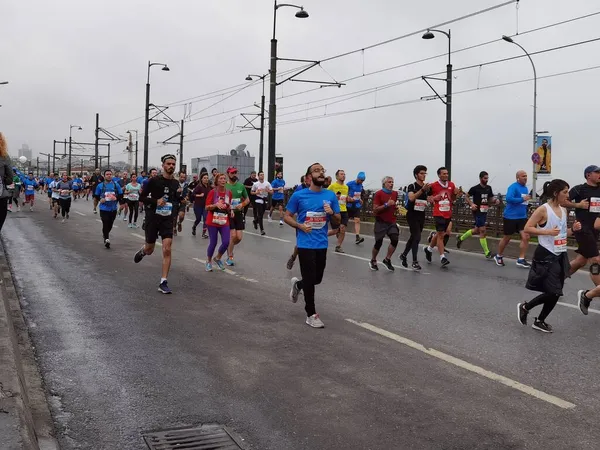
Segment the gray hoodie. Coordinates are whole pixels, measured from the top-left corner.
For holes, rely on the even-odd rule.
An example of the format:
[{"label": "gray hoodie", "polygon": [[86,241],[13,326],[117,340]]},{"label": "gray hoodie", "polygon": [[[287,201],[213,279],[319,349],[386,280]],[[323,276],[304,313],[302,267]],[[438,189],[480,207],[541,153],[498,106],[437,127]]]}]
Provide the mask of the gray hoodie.
[{"label": "gray hoodie", "polygon": [[0,198],[4,198],[12,196],[12,192],[8,191],[7,186],[13,184],[13,179],[14,173],[13,173],[11,161],[9,157],[0,157],[0,179],[2,186],[0,189]]}]

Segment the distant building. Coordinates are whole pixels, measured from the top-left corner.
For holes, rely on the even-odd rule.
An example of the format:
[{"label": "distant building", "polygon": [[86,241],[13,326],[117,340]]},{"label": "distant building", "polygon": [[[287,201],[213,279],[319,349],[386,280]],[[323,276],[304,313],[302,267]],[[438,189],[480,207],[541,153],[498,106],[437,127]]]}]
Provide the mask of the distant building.
[{"label": "distant building", "polygon": [[32,160],[32,151],[27,144],[23,144],[21,148],[18,151],[18,156],[19,158],[22,156],[26,157],[28,162]]},{"label": "distant building", "polygon": [[225,173],[227,168],[231,166],[238,168],[238,179],[243,180],[249,177],[251,172],[255,170],[255,157],[251,156],[249,152],[245,150],[246,145],[242,144],[235,149],[231,150],[226,154],[220,154],[202,157],[191,158],[191,174],[199,174],[202,168],[205,168],[210,175],[212,169],[215,168],[221,173]]}]

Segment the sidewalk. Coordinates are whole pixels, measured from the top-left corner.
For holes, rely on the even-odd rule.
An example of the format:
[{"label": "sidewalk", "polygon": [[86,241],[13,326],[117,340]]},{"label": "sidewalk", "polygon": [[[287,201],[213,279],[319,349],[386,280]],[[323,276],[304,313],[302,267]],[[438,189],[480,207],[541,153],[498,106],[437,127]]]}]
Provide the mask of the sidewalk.
[{"label": "sidewalk", "polygon": [[8,262],[5,256],[3,246],[0,241],[0,449],[5,450],[36,449],[45,450],[52,450],[60,448],[53,436],[53,425],[35,358],[21,310]]}]

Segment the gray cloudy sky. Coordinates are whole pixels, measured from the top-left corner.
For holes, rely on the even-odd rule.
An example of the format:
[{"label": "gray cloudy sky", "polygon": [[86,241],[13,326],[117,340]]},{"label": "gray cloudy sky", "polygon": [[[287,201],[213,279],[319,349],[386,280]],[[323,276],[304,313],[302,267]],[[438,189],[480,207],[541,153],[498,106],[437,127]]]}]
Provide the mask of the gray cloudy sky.
[{"label": "gray cloudy sky", "polygon": [[[95,114],[100,112],[101,126],[119,135],[129,129],[139,129],[142,147],[143,119],[111,127],[143,115],[147,60],[169,63],[172,72],[152,71],[152,102],[164,105],[243,83],[246,74],[268,72],[273,3],[269,0],[190,0],[156,1],[6,0],[2,6],[4,46],[0,48],[0,79],[11,83],[0,87],[0,129],[6,135],[13,153],[25,142],[37,153],[52,151],[52,140],[67,138],[70,124],[82,125],[85,131],[75,132],[74,138],[92,142]],[[391,103],[415,100],[432,92],[420,79],[353,99],[320,100],[445,70],[445,58],[438,59],[349,81],[346,86],[290,96],[316,86],[289,82],[278,89],[279,123],[277,149],[284,155],[287,184],[295,184],[309,163],[320,160],[331,173],[341,167],[351,176],[364,169],[373,188],[385,174],[395,176],[397,186],[411,181],[414,164],[427,164],[431,180],[444,159],[444,105],[436,100],[286,124],[282,122]],[[433,0],[426,2],[400,2],[393,0],[307,0],[303,3],[311,18],[298,20],[290,7],[278,10],[279,57],[319,60],[434,25],[499,3],[503,0]],[[520,167],[531,170],[532,82],[455,95],[453,180],[464,187],[476,184],[479,170],[489,170],[495,190],[504,190]],[[600,91],[596,88],[600,69],[538,81],[538,130],[549,130],[553,137],[553,175],[574,183],[581,181],[583,166],[599,162],[596,132]],[[446,52],[446,39],[440,35],[428,42],[417,36],[323,64],[306,73],[302,78],[341,80]],[[239,112],[252,111],[253,107],[203,118],[260,101],[260,82],[209,109],[220,97],[191,104],[193,120],[185,124],[189,140],[225,133],[244,123]],[[513,4],[451,25],[453,51],[517,32],[516,8]],[[520,32],[599,11],[598,1],[520,0],[518,28]],[[600,15],[522,36],[517,40],[531,52],[600,36]],[[530,78],[533,72],[528,61],[524,58],[456,73],[454,92]],[[534,56],[539,76],[600,65],[600,41]],[[228,151],[243,142],[258,159],[258,132],[246,132],[192,141],[185,145],[186,158]],[[455,69],[520,54],[519,48],[501,41],[452,55]],[[161,154],[176,149],[155,144],[178,132],[175,127],[150,134],[150,164],[156,164]],[[183,118],[184,106],[171,106],[169,114],[175,121]],[[295,65],[280,62],[280,72]]]}]

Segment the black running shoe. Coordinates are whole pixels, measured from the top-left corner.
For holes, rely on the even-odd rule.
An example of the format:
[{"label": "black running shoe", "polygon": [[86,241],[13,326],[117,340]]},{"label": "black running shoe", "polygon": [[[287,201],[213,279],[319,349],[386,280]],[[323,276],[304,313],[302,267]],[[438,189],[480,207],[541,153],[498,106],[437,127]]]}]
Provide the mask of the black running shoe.
[{"label": "black running shoe", "polygon": [[372,271],[378,271],[377,261],[371,260],[373,261],[369,261],[369,266]]},{"label": "black running shoe", "polygon": [[404,268],[408,268],[407,256],[403,254],[400,254],[399,257],[400,261],[401,259],[401,264]]},{"label": "black running shoe", "polygon": [[527,325],[527,318],[529,311],[524,308],[524,307],[526,303],[518,303],[517,308],[518,306],[518,315],[517,315],[519,322],[523,325]]},{"label": "black running shoe", "polygon": [[591,303],[591,299],[587,298],[586,293],[587,295],[588,290],[579,290],[577,295],[578,299],[578,305],[581,311],[584,315],[588,315],[588,313],[589,307]]},{"label": "black running shoe", "polygon": [[547,333],[552,333],[553,331],[551,326],[543,321],[539,321],[536,317],[532,326],[533,329]]},{"label": "black running shoe", "polygon": [[172,294],[172,292],[170,288],[169,288],[166,280],[161,282],[157,290],[163,294]]},{"label": "black running shoe", "polygon": [[426,257],[427,262],[430,263],[432,262],[432,252],[426,247],[424,247],[424,250]]},{"label": "black running shoe", "polygon": [[266,233],[263,229],[260,234],[262,235],[260,236],[265,236],[266,234]]},{"label": "black running shoe", "polygon": [[415,261],[415,262],[412,263],[412,268],[414,271],[418,271],[422,270],[422,268],[419,263]]},{"label": "black running shoe", "polygon": [[355,244],[360,244],[364,242],[364,238],[359,236],[357,236],[356,239]]},{"label": "black running shoe", "polygon": [[431,243],[432,240],[434,235],[437,234],[433,231],[431,231],[428,237],[428,243]]},{"label": "black running shoe", "polygon": [[134,256],[134,261],[135,263],[139,263],[143,258],[145,256],[143,246]]},{"label": "black running shoe", "polygon": [[192,230],[192,235],[195,236],[196,236],[196,227],[193,227]]},{"label": "black running shoe", "polygon": [[292,270],[293,267],[295,262],[295,258],[292,254],[288,260],[286,266],[288,270]]},{"label": "black running shoe", "polygon": [[110,241],[109,239],[105,239],[104,242],[105,247],[108,249],[110,249]]},{"label": "black running shoe", "polygon": [[382,263],[386,268],[387,270],[392,272],[395,270],[393,265],[392,264],[391,260],[386,258],[387,259],[383,259]]},{"label": "black running shoe", "polygon": [[461,236],[457,236],[457,241],[456,245],[458,249],[460,249],[462,245],[463,239],[462,241]]},{"label": "black running shoe", "polygon": [[441,267],[445,267],[449,265],[450,263],[450,262],[446,257],[442,257],[444,258],[441,258]]}]

